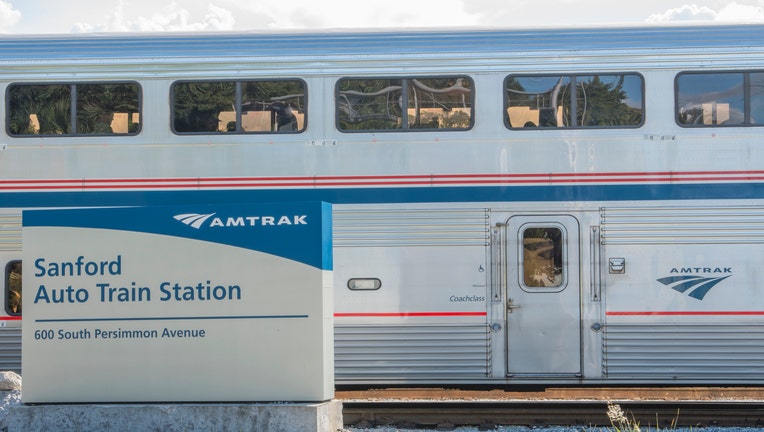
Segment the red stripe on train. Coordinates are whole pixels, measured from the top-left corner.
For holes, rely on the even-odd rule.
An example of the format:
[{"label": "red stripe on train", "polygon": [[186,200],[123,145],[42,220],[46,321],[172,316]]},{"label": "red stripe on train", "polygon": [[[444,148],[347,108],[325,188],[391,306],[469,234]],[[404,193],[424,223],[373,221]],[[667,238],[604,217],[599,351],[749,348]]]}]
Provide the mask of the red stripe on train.
[{"label": "red stripe on train", "polygon": [[610,311],[605,314],[608,316],[759,316],[764,315],[764,311]]},{"label": "red stripe on train", "polygon": [[81,190],[122,189],[144,190],[155,189],[183,189],[297,187],[376,186],[468,185],[509,184],[532,184],[611,183],[731,181],[764,181],[764,171],[758,170],[744,171],[630,172],[576,173],[525,173],[503,174],[441,174],[425,175],[313,176],[235,177],[161,178],[79,179],[32,179],[0,180],[0,190],[54,190],[77,189]]},{"label": "red stripe on train", "polygon": [[486,316],[487,312],[383,312],[379,313],[335,313],[334,318],[351,317],[444,317],[467,316]]}]

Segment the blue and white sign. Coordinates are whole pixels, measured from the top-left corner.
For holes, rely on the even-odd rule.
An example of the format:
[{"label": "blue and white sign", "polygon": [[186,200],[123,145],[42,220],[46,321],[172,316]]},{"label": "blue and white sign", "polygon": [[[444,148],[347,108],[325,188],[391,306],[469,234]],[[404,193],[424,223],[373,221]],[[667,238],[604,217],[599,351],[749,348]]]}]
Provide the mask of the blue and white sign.
[{"label": "blue and white sign", "polygon": [[297,401],[321,401],[333,398],[333,346],[331,205],[317,202],[24,211],[23,218],[24,311],[23,344],[24,402]]}]

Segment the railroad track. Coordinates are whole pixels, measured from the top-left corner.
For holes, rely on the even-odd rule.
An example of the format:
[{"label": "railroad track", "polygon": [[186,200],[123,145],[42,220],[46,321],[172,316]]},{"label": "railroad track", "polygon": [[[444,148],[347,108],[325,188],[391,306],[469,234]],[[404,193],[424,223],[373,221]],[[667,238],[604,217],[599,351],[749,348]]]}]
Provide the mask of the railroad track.
[{"label": "railroad track", "polygon": [[607,412],[609,405],[618,405],[623,411],[628,421],[639,425],[666,429],[674,427],[732,426],[761,427],[764,423],[764,398],[761,389],[745,388],[686,388],[616,389],[610,388],[574,389],[550,389],[530,391],[431,389],[398,389],[337,391],[337,399],[343,400],[343,414],[345,425],[352,426],[396,425],[402,427],[425,427],[519,425],[534,427],[560,425],[576,425],[592,427],[613,427]]}]

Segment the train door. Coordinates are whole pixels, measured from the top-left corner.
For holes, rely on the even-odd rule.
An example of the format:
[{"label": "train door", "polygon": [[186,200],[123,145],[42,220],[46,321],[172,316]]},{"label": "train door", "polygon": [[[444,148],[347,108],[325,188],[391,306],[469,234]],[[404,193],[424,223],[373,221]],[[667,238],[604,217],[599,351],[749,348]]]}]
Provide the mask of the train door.
[{"label": "train door", "polygon": [[514,216],[509,218],[506,225],[507,292],[506,299],[507,345],[507,374],[515,377],[577,376],[581,374],[579,227],[578,222],[574,217],[566,215],[549,215],[545,216]]}]

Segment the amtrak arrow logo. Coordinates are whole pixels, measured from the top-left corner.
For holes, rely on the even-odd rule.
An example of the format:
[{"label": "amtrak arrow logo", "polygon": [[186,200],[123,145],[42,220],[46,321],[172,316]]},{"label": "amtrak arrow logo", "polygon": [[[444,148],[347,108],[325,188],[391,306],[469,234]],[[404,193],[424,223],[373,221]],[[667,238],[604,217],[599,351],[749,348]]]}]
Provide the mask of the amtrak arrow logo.
[{"label": "amtrak arrow logo", "polygon": [[216,213],[207,214],[203,214],[189,213],[187,214],[183,214],[175,215],[173,218],[183,223],[196,229],[199,229],[204,222]]},{"label": "amtrak arrow logo", "polygon": [[685,275],[683,276],[674,276],[657,279],[657,281],[681,293],[687,292],[690,297],[700,300],[702,300],[711,289],[719,283],[732,275],[720,277],[706,277],[694,275]]}]

